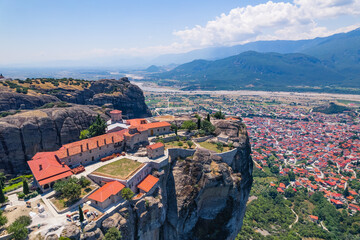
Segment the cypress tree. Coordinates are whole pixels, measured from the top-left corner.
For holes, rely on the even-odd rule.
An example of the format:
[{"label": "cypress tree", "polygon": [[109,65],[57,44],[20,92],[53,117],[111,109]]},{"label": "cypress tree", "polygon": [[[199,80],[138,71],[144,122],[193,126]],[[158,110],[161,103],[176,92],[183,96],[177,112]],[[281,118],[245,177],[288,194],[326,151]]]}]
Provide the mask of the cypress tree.
[{"label": "cypress tree", "polygon": [[84,215],[81,207],[79,204],[79,221],[82,223],[84,220]]},{"label": "cypress tree", "polygon": [[208,112],[207,117],[207,121],[211,122],[210,121],[210,114]]},{"label": "cypress tree", "polygon": [[197,129],[200,129],[201,127],[201,120],[199,117],[197,120]]},{"label": "cypress tree", "polygon": [[24,178],[23,183],[23,193],[26,195],[30,193],[28,184],[26,180]]},{"label": "cypress tree", "polygon": [[1,188],[0,193],[0,203],[4,203],[6,200],[5,196],[3,192],[3,190],[1,187],[0,190]]}]

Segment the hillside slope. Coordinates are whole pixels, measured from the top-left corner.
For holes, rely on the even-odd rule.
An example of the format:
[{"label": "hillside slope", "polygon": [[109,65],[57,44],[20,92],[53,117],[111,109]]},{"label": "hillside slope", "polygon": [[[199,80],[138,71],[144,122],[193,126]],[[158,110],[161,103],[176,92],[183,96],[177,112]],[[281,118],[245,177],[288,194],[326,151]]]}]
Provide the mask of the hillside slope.
[{"label": "hillside slope", "polygon": [[234,90],[244,88],[266,89],[267,88],[290,88],[296,86],[326,86],[336,84],[341,84],[344,77],[341,74],[325,65],[318,59],[307,55],[299,54],[261,53],[250,51],[238,55],[215,61],[198,60],[178,66],[178,67],[168,72],[156,74],[152,75],[158,79],[175,79],[180,81],[184,84],[187,84],[189,89],[223,89]]}]

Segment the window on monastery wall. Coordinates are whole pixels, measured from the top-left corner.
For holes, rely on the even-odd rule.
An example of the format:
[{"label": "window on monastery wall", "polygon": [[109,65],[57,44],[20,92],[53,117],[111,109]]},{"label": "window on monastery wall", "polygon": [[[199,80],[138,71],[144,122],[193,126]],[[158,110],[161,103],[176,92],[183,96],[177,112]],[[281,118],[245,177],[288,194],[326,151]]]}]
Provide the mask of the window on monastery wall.
[{"label": "window on monastery wall", "polygon": [[99,147],[99,150],[101,150],[101,147]]},{"label": "window on monastery wall", "polygon": [[92,150],[88,151],[91,153],[92,153]]}]

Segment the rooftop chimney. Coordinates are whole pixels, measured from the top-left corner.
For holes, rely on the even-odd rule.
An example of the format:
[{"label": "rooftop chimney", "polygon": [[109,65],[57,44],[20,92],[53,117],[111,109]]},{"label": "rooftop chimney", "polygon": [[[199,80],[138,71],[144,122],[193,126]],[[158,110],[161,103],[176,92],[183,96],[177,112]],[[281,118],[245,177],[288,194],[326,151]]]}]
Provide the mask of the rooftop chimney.
[{"label": "rooftop chimney", "polygon": [[62,167],[65,167],[65,163],[63,162],[61,162]]},{"label": "rooftop chimney", "polygon": [[43,170],[42,169],[42,164],[39,164],[39,171]]}]

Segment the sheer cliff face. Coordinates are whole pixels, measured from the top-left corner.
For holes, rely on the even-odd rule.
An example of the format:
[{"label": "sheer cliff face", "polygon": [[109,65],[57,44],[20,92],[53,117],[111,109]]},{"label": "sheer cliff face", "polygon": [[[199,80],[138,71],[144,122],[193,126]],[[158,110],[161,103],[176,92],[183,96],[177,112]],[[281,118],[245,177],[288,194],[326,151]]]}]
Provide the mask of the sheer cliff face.
[{"label": "sheer cliff face", "polygon": [[[164,193],[162,193],[163,203],[167,208],[165,221],[161,229],[160,239],[234,239],[240,230],[245,212],[246,204],[252,184],[252,172],[253,164],[250,155],[251,150],[248,138],[246,133],[246,129],[236,123],[232,123],[240,131],[236,131],[238,135],[233,137],[237,146],[236,153],[229,164],[225,163],[222,158],[206,150],[198,150],[195,154],[192,159],[179,160],[173,161],[163,184]],[[227,127],[232,127],[229,123]]]},{"label": "sheer cliff face", "polygon": [[245,126],[238,122],[228,122],[221,122],[222,130],[233,134],[231,138],[237,147],[231,157],[226,161],[217,155],[206,150],[197,150],[192,157],[184,159],[174,158],[164,171],[152,173],[160,179],[160,187],[153,195],[132,203],[103,221],[101,229],[104,233],[111,227],[115,227],[122,231],[123,240],[163,240],[172,239],[176,240],[189,239],[193,240],[212,239],[234,239],[241,228],[246,206],[253,180],[252,175],[253,163],[250,155],[251,150]]},{"label": "sheer cliff face", "polygon": [[64,144],[78,140],[81,130],[88,128],[95,119],[98,113],[88,107],[82,106],[74,106],[76,107],[35,110],[17,114],[16,115],[0,118],[0,168],[9,173],[16,173],[28,169],[26,162],[37,152],[42,151],[49,151],[56,150]]},{"label": "sheer cliff face", "polygon": [[152,115],[145,103],[145,99],[142,90],[137,86],[130,83],[126,77],[119,80],[102,80],[91,82],[88,87],[81,90],[59,88],[48,90],[50,89],[37,89],[37,95],[23,94],[14,92],[2,91],[0,93],[0,111],[17,110],[21,108],[24,109],[32,109],[43,106],[45,104],[51,102],[63,101],[83,105],[93,105],[102,106],[106,104],[110,105],[116,109],[122,110],[124,115],[126,115],[130,118],[148,117]]}]

